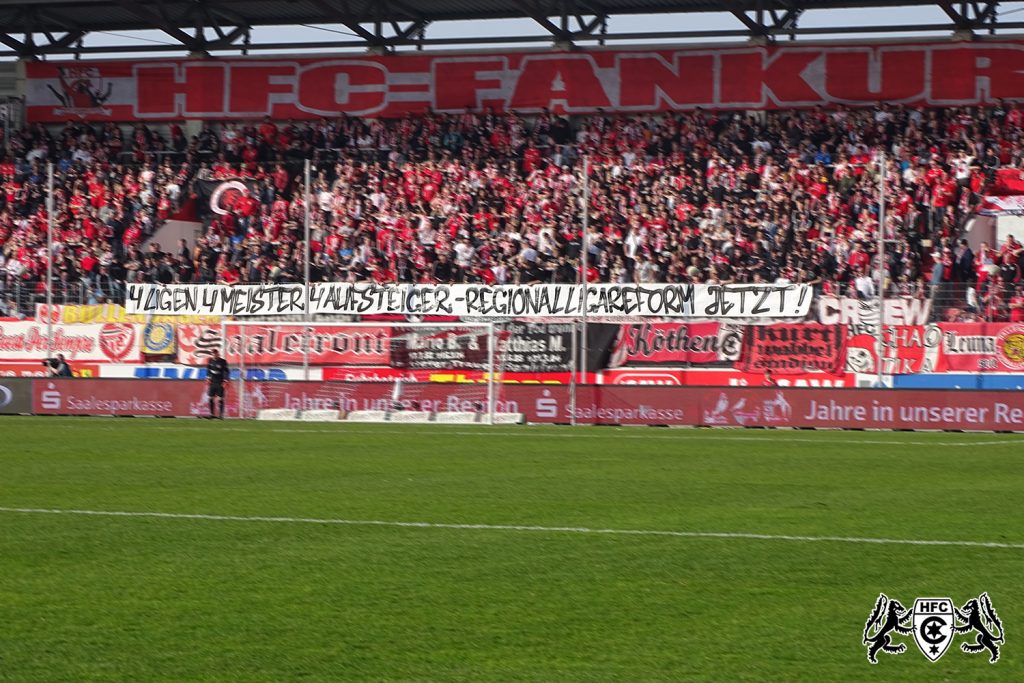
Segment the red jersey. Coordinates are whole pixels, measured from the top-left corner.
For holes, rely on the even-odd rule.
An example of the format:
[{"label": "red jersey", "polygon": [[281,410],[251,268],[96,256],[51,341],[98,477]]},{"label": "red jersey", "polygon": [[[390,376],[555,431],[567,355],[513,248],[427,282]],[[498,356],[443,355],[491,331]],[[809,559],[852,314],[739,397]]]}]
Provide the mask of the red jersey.
[{"label": "red jersey", "polygon": [[1019,307],[1010,309],[1010,318],[1011,322],[1024,322],[1024,296],[1018,296],[1020,295],[1011,297],[1009,304],[1013,305],[1016,304],[1020,305]]}]

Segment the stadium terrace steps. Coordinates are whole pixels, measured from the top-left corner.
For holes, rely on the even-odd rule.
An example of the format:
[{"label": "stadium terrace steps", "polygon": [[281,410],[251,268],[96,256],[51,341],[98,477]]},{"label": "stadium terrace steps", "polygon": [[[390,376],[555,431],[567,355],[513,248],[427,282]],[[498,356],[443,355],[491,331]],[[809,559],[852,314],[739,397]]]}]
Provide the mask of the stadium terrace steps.
[{"label": "stadium terrace steps", "polygon": [[347,413],[346,421],[353,422],[383,422],[387,421],[387,411],[381,410],[358,410]]},{"label": "stadium terrace steps", "polygon": [[432,416],[431,411],[394,411],[389,414],[389,421],[397,423],[425,423],[430,421]]},{"label": "stadium terrace steps", "polygon": [[298,419],[304,421],[325,422],[342,420],[344,415],[341,411],[335,410],[308,410],[299,412]]},{"label": "stadium terrace steps", "polygon": [[263,409],[258,412],[257,417],[258,420],[293,420],[298,419],[298,413],[300,412],[293,409]]},{"label": "stadium terrace steps", "polygon": [[438,412],[435,416],[434,421],[438,423],[453,424],[471,424],[476,423],[481,420],[482,415],[475,412],[464,412],[455,411],[451,412]]},{"label": "stadium terrace steps", "polygon": [[499,425],[504,424],[521,424],[525,423],[525,416],[521,413],[495,413],[493,417],[493,424]]}]

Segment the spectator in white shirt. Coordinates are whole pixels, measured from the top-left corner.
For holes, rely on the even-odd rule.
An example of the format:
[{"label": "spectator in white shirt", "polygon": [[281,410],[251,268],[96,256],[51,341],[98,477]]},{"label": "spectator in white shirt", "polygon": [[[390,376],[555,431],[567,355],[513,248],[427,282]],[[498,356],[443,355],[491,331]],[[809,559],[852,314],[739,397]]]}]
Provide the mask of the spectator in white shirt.
[{"label": "spectator in white shirt", "polygon": [[872,299],[876,296],[875,289],[875,284],[873,279],[864,269],[860,269],[858,275],[855,280],[855,288],[862,299]]}]

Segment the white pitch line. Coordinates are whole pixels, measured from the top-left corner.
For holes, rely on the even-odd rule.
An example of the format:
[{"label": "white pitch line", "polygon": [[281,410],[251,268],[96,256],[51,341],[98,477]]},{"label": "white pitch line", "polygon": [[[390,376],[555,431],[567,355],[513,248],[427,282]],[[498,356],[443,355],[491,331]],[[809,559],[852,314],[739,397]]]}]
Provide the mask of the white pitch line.
[{"label": "white pitch line", "polygon": [[155,512],[6,507],[0,507],[0,513],[41,514],[111,517],[175,519],[188,520],[362,526],[437,529],[527,532],[662,537],[807,542],[830,542],[859,544],[929,546],[945,546],[1024,550],[1024,543],[983,542],[979,541],[912,539],[771,534],[752,533],[600,528],[582,527],[422,522],[267,516],[246,516]]},{"label": "white pitch line", "polygon": [[[426,431],[419,425],[396,425],[398,431],[419,436],[446,437],[452,435],[463,436],[555,438],[584,439],[601,439],[666,440],[683,442],[691,440],[813,444],[828,443],[870,446],[875,445],[961,447],[971,447],[997,445],[1024,445],[1024,437],[1017,439],[999,439],[968,441],[920,441],[844,438],[804,438],[765,436],[733,436],[739,428],[713,428],[709,431],[679,430],[674,434],[655,434],[625,433],[629,427],[602,426],[602,433],[582,433],[564,425],[565,433],[531,431],[531,427],[524,426],[518,431],[497,431],[482,425],[478,430],[452,429],[453,425],[432,425]],[[353,429],[342,423],[333,428],[285,428],[253,429],[241,427],[184,425],[176,426],[149,426],[148,421],[133,421],[133,425],[146,424],[148,429],[167,432],[200,431],[206,433],[227,432],[257,434],[264,433],[306,434],[369,435],[381,436],[389,433],[382,430]],[[55,422],[52,426],[73,428],[79,425]],[[117,430],[115,426],[103,426],[107,430]]]}]

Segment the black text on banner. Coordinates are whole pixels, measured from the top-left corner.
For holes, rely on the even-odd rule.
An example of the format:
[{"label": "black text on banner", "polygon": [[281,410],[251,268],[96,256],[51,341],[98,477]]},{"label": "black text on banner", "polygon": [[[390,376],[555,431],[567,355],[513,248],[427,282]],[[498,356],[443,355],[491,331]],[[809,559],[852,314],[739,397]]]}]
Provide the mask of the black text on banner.
[{"label": "black text on banner", "polygon": [[[435,315],[499,319],[525,317],[577,318],[585,314],[607,318],[643,316],[677,318],[801,318],[808,313],[812,296],[807,285],[590,284],[585,288],[581,285],[394,285],[328,283],[313,285],[308,294],[311,314],[366,315],[389,314],[423,316]],[[237,316],[292,315],[304,313],[305,295],[301,285],[229,286],[199,285],[130,285],[126,305],[128,313],[174,315],[224,315]]]},{"label": "black text on banner", "polygon": [[204,315],[221,316],[255,316],[300,315],[305,312],[304,292],[302,284],[274,285],[169,285],[129,284],[125,306],[128,313],[171,315],[194,315],[194,311],[203,311]]}]

